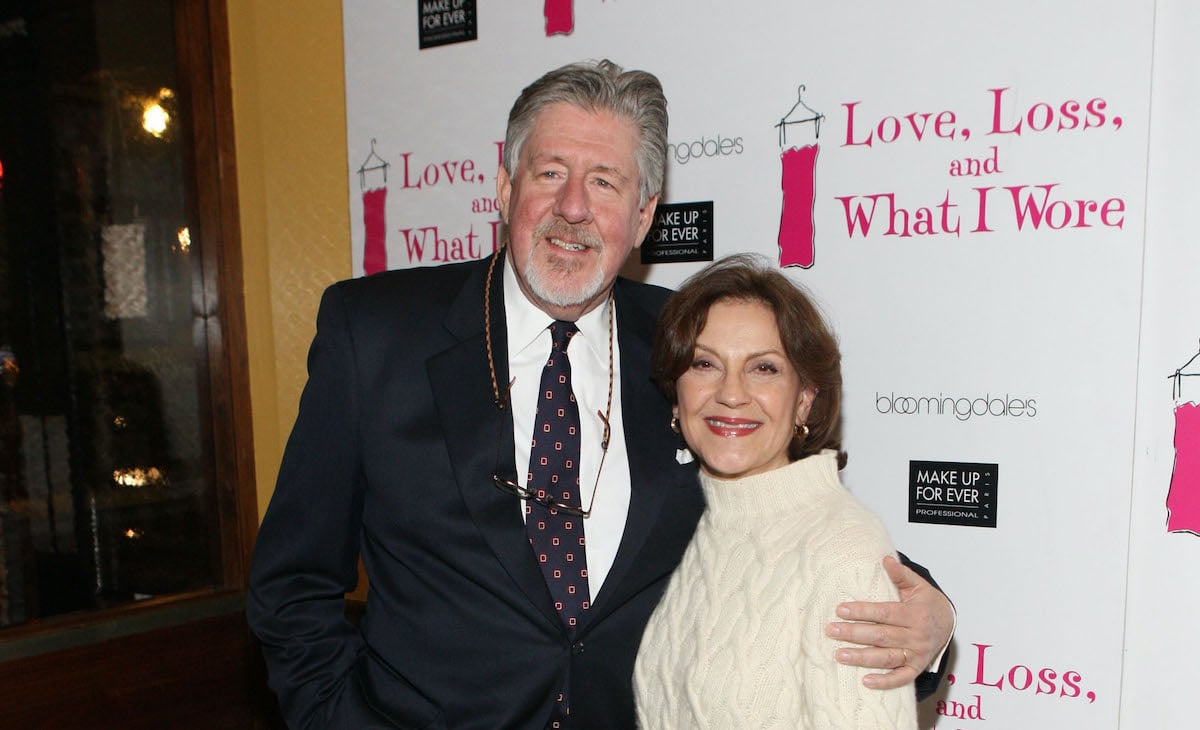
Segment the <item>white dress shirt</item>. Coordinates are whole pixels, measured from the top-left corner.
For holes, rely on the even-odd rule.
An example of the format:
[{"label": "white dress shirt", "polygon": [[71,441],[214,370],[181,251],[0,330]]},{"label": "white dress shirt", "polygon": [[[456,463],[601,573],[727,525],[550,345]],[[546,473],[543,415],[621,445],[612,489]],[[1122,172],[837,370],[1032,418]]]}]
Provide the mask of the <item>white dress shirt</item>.
[{"label": "white dress shirt", "polygon": [[[526,482],[541,376],[552,346],[548,326],[555,320],[529,302],[520,287],[510,261],[506,261],[503,276],[509,374],[514,380],[510,393],[513,417],[517,481],[524,486]],[[620,384],[621,364],[616,329],[612,333],[612,396],[609,443],[590,516],[584,520],[590,599],[594,602],[616,556],[625,525],[631,494],[629,465],[623,427]],[[579,407],[581,427],[580,498],[584,510],[590,502],[602,455],[603,420],[596,413],[604,413],[608,404],[609,382],[609,307],[616,304],[607,301],[575,322],[579,330],[567,348],[572,372],[572,387]],[[526,503],[519,503],[523,520]],[[615,310],[612,322],[616,328]]]}]

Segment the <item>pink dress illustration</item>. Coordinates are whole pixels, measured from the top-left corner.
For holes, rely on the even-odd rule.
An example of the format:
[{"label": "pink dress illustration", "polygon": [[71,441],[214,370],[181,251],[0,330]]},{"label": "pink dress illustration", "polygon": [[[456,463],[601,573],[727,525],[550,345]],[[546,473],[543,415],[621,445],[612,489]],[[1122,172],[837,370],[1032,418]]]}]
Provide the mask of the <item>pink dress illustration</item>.
[{"label": "pink dress illustration", "polygon": [[[819,147],[816,141],[824,115],[810,108],[802,99],[805,88],[802,84],[798,90],[797,101],[776,126],[780,129],[782,202],[778,242],[781,267],[797,266],[808,269],[815,263],[815,173]],[[814,143],[800,146],[788,146],[786,138],[788,126],[811,124],[814,131]]]},{"label": "pink dress illustration", "polygon": [[544,0],[545,33],[547,37],[557,34],[571,34],[573,30],[573,0]]},{"label": "pink dress illustration", "polygon": [[815,230],[814,221],[815,183],[815,169],[819,148],[816,143],[798,148],[794,147],[784,150],[782,154],[782,185],[783,199],[778,241],[780,252],[780,267],[797,266],[804,268],[810,268],[815,260]]},{"label": "pink dress illustration", "polygon": [[[371,152],[358,170],[362,197],[364,229],[365,233],[362,266],[364,275],[370,275],[387,269],[386,233],[387,168],[389,163],[378,156],[375,150],[376,139],[371,139]],[[380,179],[377,185],[368,182],[368,177]]]},{"label": "pink dress illustration", "polygon": [[1167,525],[1168,532],[1187,532],[1200,535],[1200,405],[1194,402],[1181,402],[1183,377],[1200,375],[1200,370],[1187,371],[1200,357],[1199,352],[1172,375],[1174,395],[1177,404],[1174,410],[1175,423],[1174,442],[1175,456],[1167,499],[1168,520]]}]

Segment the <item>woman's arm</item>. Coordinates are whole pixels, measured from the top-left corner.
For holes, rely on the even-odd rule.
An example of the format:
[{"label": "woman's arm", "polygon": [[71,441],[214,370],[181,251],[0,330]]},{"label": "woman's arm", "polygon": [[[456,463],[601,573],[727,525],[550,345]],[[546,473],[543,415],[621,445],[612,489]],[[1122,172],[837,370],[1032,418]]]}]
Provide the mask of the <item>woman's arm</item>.
[{"label": "woman's arm", "polygon": [[886,534],[872,515],[868,519],[841,526],[816,558],[819,565],[805,611],[803,685],[806,711],[813,728],[845,728],[916,729],[916,695],[905,681],[892,688],[872,689],[863,684],[869,669],[835,661],[835,654],[850,645],[827,635],[826,628],[839,604],[852,599],[886,603],[896,602],[901,596],[879,557],[891,551]]},{"label": "woman's arm", "polygon": [[851,645],[838,651],[837,661],[853,666],[889,670],[881,673],[866,674],[863,679],[866,686],[876,689],[900,687],[915,681],[917,700],[922,700],[935,692],[945,672],[947,649],[956,624],[956,616],[952,605],[927,570],[900,553],[900,562],[890,556],[884,559],[883,566],[899,592],[899,600],[875,603],[859,600],[849,601],[838,606],[839,622],[830,623],[826,630],[830,637],[841,639]]}]

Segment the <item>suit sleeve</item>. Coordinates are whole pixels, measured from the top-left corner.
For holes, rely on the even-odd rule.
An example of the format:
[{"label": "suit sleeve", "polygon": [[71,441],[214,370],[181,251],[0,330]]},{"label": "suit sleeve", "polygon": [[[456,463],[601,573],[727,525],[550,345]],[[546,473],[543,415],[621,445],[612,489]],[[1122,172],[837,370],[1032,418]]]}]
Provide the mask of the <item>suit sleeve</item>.
[{"label": "suit sleeve", "polygon": [[[944,651],[938,664],[932,671],[928,671],[918,676],[914,682],[918,701],[923,701],[936,692],[947,670],[949,651]],[[940,587],[926,568],[910,560],[905,554],[898,552],[897,556],[903,564],[915,572],[944,594]]]},{"label": "suit sleeve", "polygon": [[344,618],[344,595],[356,585],[361,525],[363,482],[356,429],[359,398],[357,391],[354,344],[341,292],[335,285],[324,292],[317,319],[317,331],[308,356],[308,380],[301,398],[298,416],[284,453],[276,486],[256,540],[247,601],[248,623],[261,642],[271,684],[290,728],[322,728],[327,707],[333,705],[349,680],[348,676],[364,644],[357,629]]}]

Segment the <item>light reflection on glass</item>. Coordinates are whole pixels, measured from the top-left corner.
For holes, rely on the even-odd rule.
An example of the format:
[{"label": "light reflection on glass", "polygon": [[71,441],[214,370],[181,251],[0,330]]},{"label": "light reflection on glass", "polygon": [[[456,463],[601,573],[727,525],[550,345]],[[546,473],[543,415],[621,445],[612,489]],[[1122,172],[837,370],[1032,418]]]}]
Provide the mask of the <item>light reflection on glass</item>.
[{"label": "light reflection on glass", "polygon": [[119,486],[131,487],[160,486],[165,486],[168,482],[164,474],[157,467],[114,469],[112,475],[113,481]]},{"label": "light reflection on glass", "polygon": [[169,88],[161,88],[156,96],[146,99],[143,104],[142,125],[144,130],[157,138],[163,138],[172,117],[162,103],[175,97],[173,93]]}]

